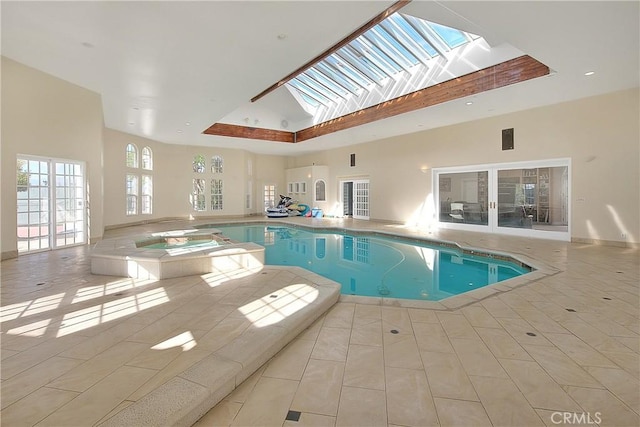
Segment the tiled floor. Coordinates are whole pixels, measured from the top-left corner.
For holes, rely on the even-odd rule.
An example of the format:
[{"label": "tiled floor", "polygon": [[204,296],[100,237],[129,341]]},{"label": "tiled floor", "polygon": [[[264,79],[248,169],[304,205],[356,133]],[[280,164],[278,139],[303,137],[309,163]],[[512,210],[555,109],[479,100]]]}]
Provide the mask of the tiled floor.
[{"label": "tiled floor", "polygon": [[[298,218],[318,224],[389,230],[402,234],[422,234],[471,246],[515,253],[556,268],[559,272],[523,286],[451,309],[422,309],[340,302],[200,420],[196,425],[277,426],[327,425],[350,426],[483,426],[587,425],[640,426],[639,250],[441,230],[433,235],[382,223]],[[201,332],[203,321],[217,322],[208,306],[231,294],[203,298],[194,292],[206,278],[196,277],[167,280],[152,284],[89,274],[86,247],[26,256],[2,262],[2,424],[10,426],[47,425],[95,425],[108,414],[118,412],[150,387],[201,358],[202,344],[216,345],[218,335]],[[135,292],[140,313],[119,319],[104,301],[107,296]],[[189,324],[193,337],[163,351],[162,357],[151,356],[149,347],[183,330]],[[167,298],[181,302],[169,311],[142,309]],[[172,228],[176,224],[166,223],[136,227],[135,232]],[[246,284],[266,278],[259,276],[235,279]],[[134,231],[122,228],[108,233],[113,236]],[[84,302],[81,309],[71,312],[67,307]],[[92,299],[101,303],[97,317]],[[58,311],[71,316],[55,317],[49,313]],[[294,415],[300,411],[299,421],[286,421]]]}]

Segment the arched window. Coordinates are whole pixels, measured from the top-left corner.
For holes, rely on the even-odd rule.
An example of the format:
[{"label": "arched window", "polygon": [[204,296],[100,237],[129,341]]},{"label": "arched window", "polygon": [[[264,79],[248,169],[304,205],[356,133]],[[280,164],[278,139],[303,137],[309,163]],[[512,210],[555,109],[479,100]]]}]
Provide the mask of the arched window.
[{"label": "arched window", "polygon": [[150,148],[145,146],[142,150],[141,161],[142,159],[142,168],[146,170],[153,170],[152,152]]},{"label": "arched window", "polygon": [[316,181],[315,186],[315,201],[326,201],[326,185],[325,181],[320,179]]},{"label": "arched window", "polygon": [[214,173],[222,173],[223,171],[223,158],[220,156],[218,156],[217,155],[212,157],[211,162],[211,172]]},{"label": "arched window", "polygon": [[193,172],[200,173],[204,173],[205,171],[205,159],[203,155],[199,154],[195,156],[194,155],[193,166]]},{"label": "arched window", "polygon": [[128,144],[126,147],[126,166],[132,168],[138,168],[138,152],[136,146],[132,144]]}]

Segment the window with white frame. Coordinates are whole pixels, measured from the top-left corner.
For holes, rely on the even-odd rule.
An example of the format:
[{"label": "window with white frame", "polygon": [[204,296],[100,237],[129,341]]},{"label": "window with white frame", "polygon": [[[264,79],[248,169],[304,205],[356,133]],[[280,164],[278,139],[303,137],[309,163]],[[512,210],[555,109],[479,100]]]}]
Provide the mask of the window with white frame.
[{"label": "window with white frame", "polygon": [[222,179],[211,179],[211,210],[223,210],[223,183]]},{"label": "window with white frame", "polygon": [[315,186],[315,201],[326,201],[326,184],[324,180],[320,179],[316,181]]},{"label": "window with white frame", "polygon": [[141,214],[152,214],[153,187],[153,178],[149,175],[142,175],[141,192]]},{"label": "window with white frame", "polygon": [[223,158],[217,155],[212,157],[211,162],[211,172],[215,174],[218,173],[223,173]]},{"label": "window with white frame", "polygon": [[268,184],[264,186],[264,209],[270,208],[276,206],[276,187],[277,186]]},{"label": "window with white frame", "polygon": [[126,147],[126,166],[130,168],[138,168],[138,152],[137,147],[133,144],[128,144]]},{"label": "window with white frame", "polygon": [[192,205],[194,211],[206,211],[205,190],[205,179],[193,179],[192,196]]},{"label": "window with white frame", "polygon": [[[152,204],[153,199],[152,194],[152,185],[153,177],[149,172],[143,176],[128,170],[126,176],[125,192],[126,194],[126,215],[151,214],[153,209]],[[126,149],[126,166],[130,169],[139,169],[139,167],[146,171],[153,171],[152,153],[150,148],[146,146],[141,151],[140,160],[138,157],[138,148],[133,144],[127,144]]]},{"label": "window with white frame", "polygon": [[205,171],[206,164],[205,158],[203,155],[199,154],[194,156],[194,159],[192,163],[193,171],[193,172],[198,173],[204,173]]},{"label": "window with white frame", "polygon": [[138,212],[138,176],[133,174],[126,174],[126,215],[136,215]]},{"label": "window with white frame", "polygon": [[142,150],[142,154],[141,158],[142,162],[142,169],[149,170],[153,170],[152,152],[150,148],[151,147],[144,147]]}]

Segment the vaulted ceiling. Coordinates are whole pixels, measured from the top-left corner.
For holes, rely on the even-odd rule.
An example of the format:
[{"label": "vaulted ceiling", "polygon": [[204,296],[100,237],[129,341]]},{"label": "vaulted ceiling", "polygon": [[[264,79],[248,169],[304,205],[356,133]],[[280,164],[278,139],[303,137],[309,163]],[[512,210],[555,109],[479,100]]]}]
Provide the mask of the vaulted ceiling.
[{"label": "vaulted ceiling", "polygon": [[[254,103],[251,99],[348,36],[395,3],[391,1],[294,1],[250,2],[240,1],[44,2],[1,1],[2,55],[96,92],[102,95],[105,125],[110,128],[168,143],[239,148],[259,153],[294,155],[369,141],[639,86],[640,64],[639,1],[566,1],[495,2],[473,1],[414,1],[402,6],[401,12],[482,36],[489,43],[496,65],[523,56],[548,67],[548,71],[519,82],[479,91],[462,91],[456,96],[416,105],[394,114],[371,114],[371,119],[334,129],[328,133],[318,132],[296,143],[255,140],[250,133],[240,137],[203,134],[214,122],[235,129],[270,131],[275,135],[309,131],[309,118],[286,90],[275,90]],[[473,70],[488,70],[491,65],[470,55],[466,58]]]}]

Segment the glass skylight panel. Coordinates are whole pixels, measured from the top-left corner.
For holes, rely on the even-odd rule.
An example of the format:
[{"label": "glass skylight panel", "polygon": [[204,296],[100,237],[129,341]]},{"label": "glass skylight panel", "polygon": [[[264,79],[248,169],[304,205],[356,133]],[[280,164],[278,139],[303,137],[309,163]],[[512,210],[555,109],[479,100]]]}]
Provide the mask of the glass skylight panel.
[{"label": "glass skylight panel", "polygon": [[296,77],[297,79],[311,89],[316,93],[321,95],[325,98],[333,102],[335,102],[340,98],[339,95],[333,92],[327,88],[323,86],[316,81],[307,76],[304,72]]},{"label": "glass skylight panel", "polygon": [[416,57],[410,52],[395,38],[388,33],[381,27],[378,26],[365,33],[365,37],[375,43],[398,64],[407,69],[415,65],[419,62],[417,57]]},{"label": "glass skylight panel", "polygon": [[334,54],[326,58],[325,60],[329,65],[338,70],[348,78],[352,80],[356,84],[364,88],[366,88],[375,83],[373,80],[346,61],[338,56],[339,55]]},{"label": "glass skylight panel", "polygon": [[345,88],[353,94],[358,95],[363,88],[356,83],[347,76],[324,61],[322,61],[311,68],[327,77],[328,80],[334,80],[338,84]]},{"label": "glass skylight panel", "polygon": [[464,33],[456,29],[444,26],[433,22],[429,22],[428,24],[445,42],[448,46],[452,49],[468,42],[468,38],[466,37]]},{"label": "glass skylight panel", "polygon": [[308,97],[313,99],[319,103],[327,106],[331,104],[332,100],[328,98],[314,90],[310,87],[302,82],[299,78],[301,77],[299,76],[289,81],[289,85],[290,84]]},{"label": "glass skylight panel", "polygon": [[[411,16],[395,13],[383,21],[327,57],[316,63],[287,83],[291,90],[296,90],[300,93],[301,99],[313,106],[325,105],[329,110],[344,111],[341,107],[346,100],[356,99],[356,105],[364,90],[370,93],[373,85],[384,88],[399,81],[397,77],[403,71],[414,73],[426,71],[435,57],[440,61],[449,61],[451,56],[446,53],[480,37]],[[399,93],[395,90],[384,92]]]},{"label": "glass skylight panel", "polygon": [[349,90],[336,80],[336,76],[337,77],[334,73],[333,80],[329,78],[322,73],[316,70],[315,67],[312,67],[304,72],[309,76],[339,95],[344,98],[350,94]]},{"label": "glass skylight panel", "polygon": [[338,51],[337,54],[343,60],[354,66],[357,70],[361,72],[373,82],[378,83],[387,77],[376,65],[371,63],[367,58],[358,53],[348,45]]},{"label": "glass skylight panel", "polygon": [[390,16],[387,20],[383,21],[383,25],[388,22],[391,25],[385,25],[385,28],[391,28],[395,27],[408,36],[410,40],[419,45],[431,58],[439,55],[438,51],[432,46],[424,36],[424,35],[417,31],[413,25],[412,26],[408,19],[417,19],[406,15],[402,15],[397,13]]},{"label": "glass skylight panel", "polygon": [[398,65],[393,63],[379,54],[379,50],[365,39],[361,37],[351,43],[352,48],[358,52],[361,55],[362,61],[368,61],[378,67],[379,69],[390,77],[396,74],[401,69]]}]

